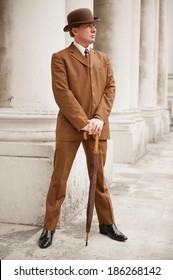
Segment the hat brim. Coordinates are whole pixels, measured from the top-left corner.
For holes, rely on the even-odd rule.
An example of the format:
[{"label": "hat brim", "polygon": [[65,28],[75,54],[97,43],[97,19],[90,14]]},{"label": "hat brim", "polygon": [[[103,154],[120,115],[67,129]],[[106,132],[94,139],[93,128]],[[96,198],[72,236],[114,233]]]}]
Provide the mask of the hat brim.
[{"label": "hat brim", "polygon": [[63,31],[66,32],[70,31],[72,29],[70,28],[76,27],[80,25],[89,23],[94,22],[96,22],[100,20],[100,18],[94,17],[94,20],[92,21],[80,21],[69,24],[64,27]]}]

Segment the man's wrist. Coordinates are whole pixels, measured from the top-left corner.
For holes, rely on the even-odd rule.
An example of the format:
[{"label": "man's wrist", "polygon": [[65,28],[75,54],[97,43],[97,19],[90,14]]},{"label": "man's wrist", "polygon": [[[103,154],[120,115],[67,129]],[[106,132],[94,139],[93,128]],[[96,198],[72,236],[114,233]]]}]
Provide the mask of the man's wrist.
[{"label": "man's wrist", "polygon": [[96,115],[93,117],[102,121],[104,124],[104,122],[100,115]]}]

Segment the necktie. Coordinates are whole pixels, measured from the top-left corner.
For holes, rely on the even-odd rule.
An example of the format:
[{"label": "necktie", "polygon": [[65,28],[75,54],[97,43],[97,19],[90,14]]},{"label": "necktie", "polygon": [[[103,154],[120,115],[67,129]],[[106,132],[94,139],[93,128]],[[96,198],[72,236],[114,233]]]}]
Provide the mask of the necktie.
[{"label": "necktie", "polygon": [[88,61],[89,63],[90,61],[90,57],[89,50],[87,49],[85,49],[84,54],[85,52],[85,57]]}]

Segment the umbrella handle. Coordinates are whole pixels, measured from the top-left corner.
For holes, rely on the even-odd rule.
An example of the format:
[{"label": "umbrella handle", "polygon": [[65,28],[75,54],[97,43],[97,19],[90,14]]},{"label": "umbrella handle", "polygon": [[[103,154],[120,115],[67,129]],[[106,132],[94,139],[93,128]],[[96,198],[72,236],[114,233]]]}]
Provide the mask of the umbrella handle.
[{"label": "umbrella handle", "polygon": [[[97,133],[95,136],[95,143],[94,152],[98,153],[99,138],[99,136]],[[84,140],[87,140],[88,139],[88,135],[87,131],[84,131],[83,136]]]},{"label": "umbrella handle", "polygon": [[94,152],[98,153],[99,137],[99,135],[97,133],[95,136],[95,145]]},{"label": "umbrella handle", "polygon": [[87,131],[84,131],[83,136],[84,140],[87,140],[88,139],[88,135]]}]

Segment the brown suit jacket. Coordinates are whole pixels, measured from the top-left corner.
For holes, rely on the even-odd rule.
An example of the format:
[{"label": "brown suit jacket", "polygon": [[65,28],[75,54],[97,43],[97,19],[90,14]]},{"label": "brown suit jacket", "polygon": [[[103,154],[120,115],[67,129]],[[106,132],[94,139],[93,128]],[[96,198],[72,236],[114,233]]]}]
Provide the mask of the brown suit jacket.
[{"label": "brown suit jacket", "polygon": [[58,115],[56,133],[57,140],[66,141],[83,140],[83,131],[80,130],[87,124],[87,120],[92,118],[96,115],[99,115],[104,121],[104,125],[100,139],[105,140],[110,138],[110,134],[108,118],[113,104],[115,93],[115,83],[112,69],[108,57],[103,53],[92,49],[90,53],[90,64],[80,52],[72,43],[69,47],[52,55],[52,62],[51,66],[52,72],[52,84],[55,101],[60,109]]}]

